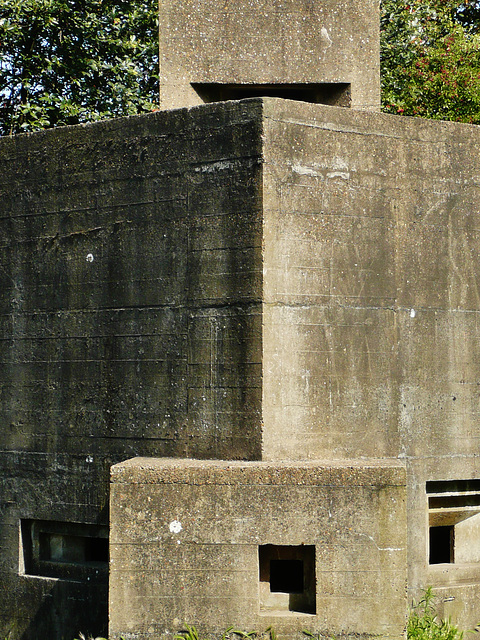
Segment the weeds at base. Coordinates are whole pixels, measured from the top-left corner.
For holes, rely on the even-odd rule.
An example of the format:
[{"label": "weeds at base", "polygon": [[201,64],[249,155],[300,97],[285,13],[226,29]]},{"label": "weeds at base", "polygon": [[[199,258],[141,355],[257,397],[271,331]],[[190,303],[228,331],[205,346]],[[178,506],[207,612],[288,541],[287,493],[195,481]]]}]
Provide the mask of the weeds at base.
[{"label": "weeds at base", "polygon": [[434,602],[435,597],[432,587],[428,587],[424,592],[423,598],[416,604],[414,603],[410,612],[407,624],[407,640],[463,640],[464,632],[459,630],[452,622],[450,618],[439,620],[437,616],[436,609]]},{"label": "weeds at base", "polygon": [[[432,587],[428,587],[424,592],[423,598],[417,603],[413,604],[408,617],[406,632],[407,640],[464,640],[464,632],[460,630],[452,623],[450,618],[444,619],[438,619],[436,608],[434,603],[435,597]],[[272,627],[268,627],[265,632],[252,631],[248,632],[229,627],[223,633],[220,640],[278,640],[277,634]],[[201,638],[195,626],[185,625],[185,629],[181,632],[174,635],[173,640],[213,640],[209,637]],[[326,640],[326,635],[303,630],[303,634],[310,640]],[[86,636],[80,633],[76,640],[109,640],[101,637],[94,638]],[[330,636],[330,640],[335,640],[335,637]]]}]

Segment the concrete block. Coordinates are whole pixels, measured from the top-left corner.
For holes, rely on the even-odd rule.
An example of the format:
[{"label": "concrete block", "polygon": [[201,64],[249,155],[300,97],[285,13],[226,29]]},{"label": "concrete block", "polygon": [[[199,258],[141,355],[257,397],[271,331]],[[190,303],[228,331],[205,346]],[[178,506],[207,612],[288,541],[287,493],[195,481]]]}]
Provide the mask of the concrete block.
[{"label": "concrete block", "polygon": [[166,109],[224,100],[261,96],[272,96],[373,110],[379,109],[379,23],[378,4],[372,0],[341,2],[328,0],[312,3],[295,0],[246,0],[221,5],[212,0],[189,0],[185,2],[171,0],[160,3],[160,105]]},{"label": "concrete block", "polygon": [[317,461],[297,463],[251,463],[137,458],[112,467],[111,515],[110,634],[115,638],[131,633],[134,638],[161,638],[177,632],[186,624],[196,624],[202,633],[219,634],[231,625],[262,630],[271,625],[282,636],[301,635],[303,629],[356,637],[402,638],[406,612],[406,474],[401,463],[368,462],[336,465]]}]

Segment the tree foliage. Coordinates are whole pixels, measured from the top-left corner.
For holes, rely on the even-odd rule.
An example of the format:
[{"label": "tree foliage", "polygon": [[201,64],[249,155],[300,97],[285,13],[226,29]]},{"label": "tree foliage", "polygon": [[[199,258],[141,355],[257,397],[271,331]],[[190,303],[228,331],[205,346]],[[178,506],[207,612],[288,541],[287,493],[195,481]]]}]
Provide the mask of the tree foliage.
[{"label": "tree foliage", "polygon": [[156,0],[2,0],[0,4],[0,134],[2,135],[137,113],[154,110],[158,92],[158,46],[157,23],[158,6]]},{"label": "tree foliage", "polygon": [[[0,135],[139,113],[155,109],[158,99],[158,69],[157,0],[0,0]],[[480,124],[480,0],[382,0],[381,26],[382,98],[383,111],[391,113],[468,122]]]},{"label": "tree foliage", "polygon": [[453,624],[450,619],[439,619],[436,612],[435,601],[435,596],[431,587],[429,587],[424,591],[424,595],[418,604],[414,605],[408,617],[406,633],[407,640],[463,640],[464,633]]},{"label": "tree foliage", "polygon": [[451,0],[382,0],[381,32],[382,92],[382,107],[386,112],[437,119],[452,120],[480,124],[480,2]]}]

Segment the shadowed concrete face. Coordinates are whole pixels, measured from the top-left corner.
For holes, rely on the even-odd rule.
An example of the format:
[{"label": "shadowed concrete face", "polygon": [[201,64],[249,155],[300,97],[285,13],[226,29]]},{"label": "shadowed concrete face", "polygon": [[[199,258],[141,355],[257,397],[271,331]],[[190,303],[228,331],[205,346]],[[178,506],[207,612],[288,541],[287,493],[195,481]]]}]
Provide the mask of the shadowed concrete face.
[{"label": "shadowed concrete face", "polygon": [[163,110],[208,102],[259,96],[271,96],[371,110],[379,110],[380,100],[379,50],[379,13],[377,0],[229,0],[222,2],[215,0],[165,0],[160,3],[160,103]]},{"label": "shadowed concrete face", "polygon": [[108,526],[108,475],[110,464],[137,455],[258,458],[260,454],[261,360],[261,147],[259,126],[262,103],[233,103],[61,129],[0,140],[2,211],[0,219],[0,465],[2,481],[0,491],[0,586],[4,595],[0,607],[0,636],[25,640],[75,638],[79,631],[105,637],[107,620],[107,559],[102,528]]}]

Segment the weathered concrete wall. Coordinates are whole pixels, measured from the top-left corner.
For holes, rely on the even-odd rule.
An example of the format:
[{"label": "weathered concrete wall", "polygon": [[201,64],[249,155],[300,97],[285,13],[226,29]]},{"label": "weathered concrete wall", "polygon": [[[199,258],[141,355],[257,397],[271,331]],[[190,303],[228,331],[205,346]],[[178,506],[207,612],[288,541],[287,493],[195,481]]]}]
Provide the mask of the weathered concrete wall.
[{"label": "weathered concrete wall", "polygon": [[[98,629],[106,615],[106,582],[87,589],[84,583],[28,575],[18,528],[33,521],[107,525],[108,466],[133,456],[263,459],[312,459],[405,458],[408,472],[409,536],[409,585],[413,595],[430,583],[447,597],[446,608],[467,628],[479,619],[480,576],[461,545],[461,532],[478,535],[473,519],[459,529],[456,560],[432,566],[429,554],[429,495],[426,482],[480,479],[478,448],[479,380],[477,273],[480,269],[478,223],[480,132],[471,126],[405,119],[344,109],[271,99],[215,105],[1,140],[0,287],[2,347],[0,357],[2,506],[0,526],[2,603],[0,632],[27,640]],[[480,487],[475,486],[464,500],[453,486],[451,499],[465,511],[480,507]]]},{"label": "weathered concrete wall", "polygon": [[1,360],[0,367],[1,564],[0,634],[15,638],[72,638],[79,630],[100,634],[106,621],[106,583],[93,590],[89,585],[24,575],[22,549],[19,556],[19,520],[108,524],[108,476],[110,464],[137,455],[258,458],[260,454],[261,368],[261,102],[248,102],[132,118],[1,140],[0,298]]},{"label": "weathered concrete wall", "polygon": [[477,388],[480,377],[477,276],[480,271],[480,241],[477,230],[480,189],[478,178],[480,132],[477,127],[400,118],[271,100],[265,102],[265,137],[264,212],[265,217],[264,344],[264,454],[267,458],[304,457],[476,456],[478,452],[478,419],[480,404]]},{"label": "weathered concrete wall", "polygon": [[[215,0],[170,0],[160,2],[160,103],[162,108],[168,109],[230,98],[242,98],[259,95],[274,95],[330,104],[343,104],[362,109],[379,110],[380,104],[379,3],[375,0],[245,0],[219,3]],[[260,91],[255,90],[254,85],[264,86]]]},{"label": "weathered concrete wall", "polygon": [[[415,597],[430,583],[449,599],[445,607],[465,629],[474,627],[479,618],[480,577],[476,563],[462,561],[460,529],[456,561],[436,566],[429,565],[427,482],[475,479],[480,477],[478,446],[480,402],[480,348],[478,277],[480,272],[479,203],[480,129],[471,126],[400,118],[271,100],[265,101],[264,242],[263,383],[264,459],[291,457],[336,459],[384,456],[406,458],[408,466],[409,542],[409,585]],[[463,516],[474,515],[480,502],[478,487],[469,496],[454,495],[445,511],[463,503]]]},{"label": "weathered concrete wall", "polygon": [[[326,463],[253,463],[180,460],[134,459],[112,468],[110,630],[113,638],[125,637],[139,639],[169,637],[186,623],[198,625],[201,631],[220,633],[229,627],[264,630],[271,624],[279,635],[304,637],[303,630],[341,636],[402,638],[406,615],[406,535],[405,470],[401,463],[368,462],[333,465]],[[261,568],[258,554],[260,545],[315,546],[316,613],[301,613],[281,600],[274,609],[261,609]]]}]

